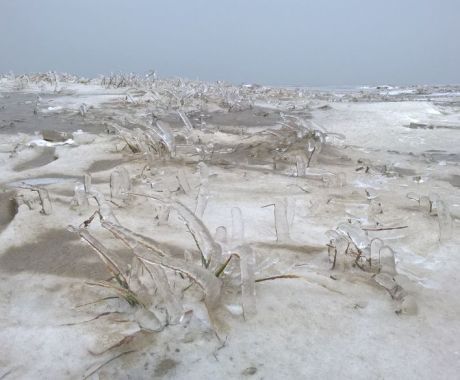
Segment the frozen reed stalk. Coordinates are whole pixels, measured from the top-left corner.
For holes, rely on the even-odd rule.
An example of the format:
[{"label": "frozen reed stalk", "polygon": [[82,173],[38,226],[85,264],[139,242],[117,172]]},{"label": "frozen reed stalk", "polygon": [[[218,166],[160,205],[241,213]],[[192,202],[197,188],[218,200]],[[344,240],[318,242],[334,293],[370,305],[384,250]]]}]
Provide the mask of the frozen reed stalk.
[{"label": "frozen reed stalk", "polygon": [[203,162],[199,162],[197,166],[198,166],[199,171],[200,175],[200,185],[203,186],[203,185],[208,186],[209,182],[209,167]]},{"label": "frozen reed stalk", "polygon": [[452,222],[452,218],[449,209],[445,203],[445,202],[441,200],[437,200],[436,205],[438,217],[439,229],[439,241],[444,242],[452,238],[453,227]]},{"label": "frozen reed stalk", "polygon": [[343,223],[338,226],[337,230],[350,239],[355,245],[359,249],[364,249],[368,247],[370,243],[367,235],[365,231],[360,228],[349,223]]},{"label": "frozen reed stalk", "polygon": [[244,224],[242,216],[241,209],[238,207],[234,207],[231,209],[232,221],[232,245],[238,245],[243,243],[244,239]]},{"label": "frozen reed stalk", "polygon": [[37,190],[38,192],[42,208],[41,212],[45,215],[48,215],[52,214],[52,206],[48,191],[47,190],[42,188],[38,188]]},{"label": "frozen reed stalk", "polygon": [[87,192],[85,190],[85,186],[81,183],[77,183],[74,189],[74,197],[72,201],[72,204],[77,206],[80,211],[84,211],[85,210],[89,207],[88,196]]},{"label": "frozen reed stalk", "polygon": [[152,306],[153,302],[152,297],[148,294],[148,290],[141,280],[143,278],[144,268],[142,263],[137,257],[133,257],[131,263],[129,270],[129,275],[127,281],[130,288],[134,292],[142,299],[142,303],[147,307]]},{"label": "frozen reed stalk", "polygon": [[189,209],[185,205],[178,201],[171,204],[171,205],[179,214],[192,234],[207,263],[211,260],[215,263],[220,263],[222,254],[222,251],[220,246],[213,238],[207,227],[205,225],[200,218],[199,218]]},{"label": "frozen reed stalk", "polygon": [[166,306],[168,314],[168,319],[170,324],[178,324],[184,314],[182,305],[179,301],[176,296],[171,289],[169,282],[164,270],[161,266],[152,265],[148,268],[146,267],[149,272],[162,299]]},{"label": "frozen reed stalk", "polygon": [[91,175],[89,173],[85,173],[84,178],[84,189],[86,193],[90,193],[91,189],[91,185],[92,179]]},{"label": "frozen reed stalk", "polygon": [[187,143],[188,143],[191,136],[193,132],[193,126],[190,120],[184,112],[180,111],[178,113],[180,117],[184,124],[184,128],[186,132],[185,136]]},{"label": "frozen reed stalk", "polygon": [[277,242],[286,242],[290,240],[288,220],[287,219],[287,202],[286,198],[284,198],[275,200],[274,212],[275,220],[275,226],[277,238]]},{"label": "frozen reed stalk", "polygon": [[239,251],[240,262],[241,278],[242,298],[242,302],[244,314],[245,319],[248,319],[256,314],[256,300],[255,277],[255,268],[256,264],[255,259],[255,255],[251,247],[245,244],[237,248],[238,253]]},{"label": "frozen reed stalk", "polygon": [[152,123],[151,130],[167,151],[170,157],[174,157],[176,152],[175,138],[172,131],[167,123],[159,120]]},{"label": "frozen reed stalk", "polygon": [[111,198],[116,199],[125,200],[129,198],[128,192],[131,190],[131,183],[129,175],[127,169],[123,167],[119,167],[112,172],[110,179]]},{"label": "frozen reed stalk", "polygon": [[383,246],[384,246],[384,242],[380,239],[379,238],[375,238],[371,240],[370,249],[370,263],[371,267],[381,268],[380,267],[380,251]]},{"label": "frozen reed stalk", "polygon": [[[154,247],[152,249],[150,242],[146,242],[145,238],[116,223],[103,222],[102,226],[111,232],[115,237],[119,239],[132,250],[134,255],[146,265],[160,266],[164,268],[168,268],[182,273],[189,277],[199,285],[204,290],[206,304],[208,308],[213,308],[217,306],[219,302],[222,282],[212,272],[191,262],[187,262],[183,260],[172,257],[168,251],[167,247],[163,247],[157,242],[158,248]],[[165,252],[169,255],[160,256],[157,251]]]},{"label": "frozen reed stalk", "polygon": [[200,218],[203,218],[204,213],[208,202],[210,197],[208,189],[204,186],[201,186],[198,194],[197,199],[195,211],[195,215]]},{"label": "frozen reed stalk", "polygon": [[119,223],[117,219],[113,213],[111,205],[107,202],[103,194],[98,191],[94,189],[91,189],[90,194],[96,201],[98,203],[99,209],[100,218],[104,221],[106,221],[114,223]]},{"label": "frozen reed stalk", "polygon": [[72,226],[68,226],[68,230],[72,232],[76,233],[92,247],[100,259],[105,265],[108,271],[112,274],[114,278],[123,289],[129,290],[128,282],[125,276],[117,264],[112,260],[110,256],[109,251],[105,246],[88,231],[84,228],[76,228]]},{"label": "frozen reed stalk", "polygon": [[296,163],[297,177],[301,177],[305,176],[306,170],[306,165],[305,158],[301,155],[297,155],[296,158]]},{"label": "frozen reed stalk", "polygon": [[336,230],[330,230],[326,232],[326,236],[330,239],[330,244],[329,242],[328,249],[329,259],[332,265],[330,269],[336,269],[340,271],[345,271],[346,262],[345,258],[346,252],[349,242],[345,239],[343,235],[339,234]]},{"label": "frozen reed stalk", "polygon": [[184,192],[186,194],[190,194],[191,190],[191,188],[184,171],[182,170],[184,169],[179,169],[178,172],[177,177],[179,184],[181,188]]},{"label": "frozen reed stalk", "polygon": [[206,306],[212,309],[218,306],[220,300],[220,296],[222,284],[220,279],[219,279],[206,269],[198,266],[192,263],[170,257],[158,257],[150,252],[145,252],[144,250],[136,249],[135,254],[140,260],[149,265],[157,265],[177,271],[189,277],[199,285],[203,290],[205,294],[205,298]]},{"label": "frozen reed stalk", "polygon": [[293,223],[295,217],[297,200],[295,198],[291,197],[290,197],[288,198],[287,199],[287,204],[286,202],[287,208],[287,220],[289,228],[292,227]]},{"label": "frozen reed stalk", "polygon": [[199,192],[197,198],[196,208],[195,209],[195,213],[199,218],[203,218],[204,213],[210,196],[209,191],[209,167],[203,162],[199,162],[198,166],[200,173],[200,187]]},{"label": "frozen reed stalk", "polygon": [[396,270],[395,255],[393,250],[388,246],[384,246],[379,249],[380,262],[380,272],[382,273],[386,273],[392,276],[394,276],[397,274]]}]

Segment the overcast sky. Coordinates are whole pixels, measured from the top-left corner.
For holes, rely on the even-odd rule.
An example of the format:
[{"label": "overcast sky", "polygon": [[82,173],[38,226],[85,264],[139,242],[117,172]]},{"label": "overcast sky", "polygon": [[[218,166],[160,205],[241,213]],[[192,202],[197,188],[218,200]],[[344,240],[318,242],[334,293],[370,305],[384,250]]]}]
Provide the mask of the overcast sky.
[{"label": "overcast sky", "polygon": [[160,77],[179,76],[209,80],[227,80],[235,83],[248,82],[278,85],[329,85],[451,83],[460,84],[460,0],[163,0],[0,0],[0,72],[63,71],[89,76],[117,71],[142,73],[154,68]]}]

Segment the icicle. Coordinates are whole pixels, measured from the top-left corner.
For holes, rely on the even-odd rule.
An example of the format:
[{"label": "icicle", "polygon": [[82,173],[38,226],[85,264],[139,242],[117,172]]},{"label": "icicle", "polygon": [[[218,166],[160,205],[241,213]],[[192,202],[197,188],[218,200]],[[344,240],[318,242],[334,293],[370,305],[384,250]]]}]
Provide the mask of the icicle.
[{"label": "icicle", "polygon": [[219,263],[221,260],[221,247],[215,242],[206,226],[204,224],[200,219],[196,217],[194,213],[183,204],[181,202],[177,201],[170,205],[177,211],[191,231],[193,233],[198,245],[203,253],[205,259],[209,261],[211,257],[214,263]]},{"label": "icicle", "polygon": [[169,154],[174,157],[176,152],[175,138],[172,131],[167,123],[159,120],[158,120],[151,126],[151,130],[157,135],[159,139],[165,146],[168,150]]},{"label": "icicle", "polygon": [[351,239],[358,249],[363,249],[369,246],[369,240],[367,236],[365,231],[364,231],[360,228],[352,225],[348,223],[343,223],[339,225],[337,229],[343,233],[343,234]]},{"label": "icicle", "polygon": [[111,205],[106,201],[104,195],[98,191],[94,189],[91,189],[90,194],[91,196],[95,198],[97,203],[98,203],[99,208],[99,212],[102,220],[114,223],[119,223],[117,219],[113,213]]},{"label": "icicle", "polygon": [[214,237],[215,241],[222,244],[226,244],[227,242],[227,230],[225,226],[220,226],[216,228],[215,236]]},{"label": "icicle", "polygon": [[452,222],[452,218],[449,210],[447,206],[444,201],[438,200],[436,203],[437,209],[439,228],[439,241],[444,242],[452,238],[453,229]]},{"label": "icicle", "polygon": [[128,192],[131,190],[131,183],[128,172],[125,167],[120,167],[112,172],[110,179],[111,199],[118,199],[125,200],[129,198]]},{"label": "icicle", "polygon": [[380,239],[379,238],[375,238],[371,240],[370,249],[370,263],[372,268],[380,268],[380,249],[384,246],[384,242]]},{"label": "icicle", "polygon": [[290,240],[289,231],[289,227],[287,219],[287,215],[286,204],[287,202],[285,198],[279,199],[275,201],[274,213],[275,217],[275,226],[277,237],[277,241],[281,243],[286,242]]},{"label": "icicle", "polygon": [[244,240],[244,224],[241,211],[239,207],[234,207],[231,209],[232,221],[232,245],[236,246],[237,245],[241,244]]},{"label": "icicle", "polygon": [[151,265],[148,269],[154,282],[157,289],[166,306],[168,312],[169,322],[171,324],[178,324],[184,314],[182,305],[176,296],[171,289],[168,279],[163,268],[160,266]]},{"label": "icicle", "polygon": [[72,204],[77,206],[80,212],[84,211],[85,210],[89,207],[88,197],[83,184],[81,183],[77,183],[74,188],[74,197],[72,203]]},{"label": "icicle", "polygon": [[245,319],[248,319],[256,314],[256,300],[255,277],[255,255],[251,247],[247,245],[243,245],[235,249],[239,254],[240,259],[241,277],[242,298],[242,302]]},{"label": "icicle", "polygon": [[84,179],[84,190],[86,193],[90,193],[91,189],[91,185],[92,179],[90,174],[86,173],[85,172]]},{"label": "icicle", "polygon": [[287,220],[289,228],[292,227],[293,222],[295,217],[296,210],[296,206],[297,200],[293,197],[288,197],[287,200],[287,211],[286,209],[287,216]]},{"label": "icicle", "polygon": [[203,185],[207,186],[209,182],[209,167],[203,162],[199,162],[198,165],[197,164],[200,174],[200,185],[203,186]]},{"label": "icicle", "polygon": [[195,215],[201,219],[202,219],[210,197],[209,191],[206,186],[201,185],[197,198],[196,206],[195,211]]}]

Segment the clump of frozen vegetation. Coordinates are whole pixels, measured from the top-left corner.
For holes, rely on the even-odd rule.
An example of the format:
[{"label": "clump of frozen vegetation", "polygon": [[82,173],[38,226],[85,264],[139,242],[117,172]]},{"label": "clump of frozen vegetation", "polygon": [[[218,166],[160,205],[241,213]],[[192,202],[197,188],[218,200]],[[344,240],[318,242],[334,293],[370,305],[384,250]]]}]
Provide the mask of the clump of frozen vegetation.
[{"label": "clump of frozen vegetation", "polygon": [[[89,173],[91,165],[83,165],[77,172],[81,180],[70,180],[73,197],[65,218],[73,218],[69,229],[91,249],[107,270],[108,277],[86,282],[100,298],[88,304],[104,304],[103,315],[114,315],[123,337],[108,349],[123,346],[139,332],[170,334],[181,327],[200,326],[219,333],[231,325],[264,321],[267,305],[263,285],[273,280],[295,280],[345,296],[359,288],[362,294],[381,294],[387,313],[410,316],[416,313],[418,301],[411,285],[419,280],[403,263],[404,245],[427,223],[434,232],[436,248],[447,246],[455,237],[454,203],[446,190],[427,191],[417,173],[409,174],[406,183],[396,162],[385,162],[382,152],[356,148],[354,140],[345,145],[345,135],[326,130],[315,118],[319,111],[327,113],[339,102],[383,101],[387,98],[378,91],[339,96],[319,92],[308,96],[300,89],[283,89],[252,85],[235,86],[224,82],[209,83],[180,79],[159,79],[153,71],[144,76],[120,73],[89,80],[65,74],[48,73],[0,77],[18,90],[31,89],[46,93],[69,94],[80,85],[92,85],[119,96],[106,109],[93,107],[90,101],[79,101],[73,111],[80,122],[90,123],[98,115],[103,115],[107,143],[102,147],[91,145],[102,158],[102,169]],[[21,210],[35,210],[40,218],[54,219],[69,201],[68,191],[57,193],[45,186],[20,184],[14,201]],[[401,186],[409,201],[398,193],[380,196],[391,180]],[[38,119],[46,112],[44,101],[37,94],[33,118]],[[33,148],[19,141],[10,155],[15,159]],[[120,162],[106,167],[105,156],[115,155]],[[122,327],[127,320],[137,327],[126,334]],[[81,144],[75,138],[72,149]],[[395,202],[385,202],[391,196]]]}]

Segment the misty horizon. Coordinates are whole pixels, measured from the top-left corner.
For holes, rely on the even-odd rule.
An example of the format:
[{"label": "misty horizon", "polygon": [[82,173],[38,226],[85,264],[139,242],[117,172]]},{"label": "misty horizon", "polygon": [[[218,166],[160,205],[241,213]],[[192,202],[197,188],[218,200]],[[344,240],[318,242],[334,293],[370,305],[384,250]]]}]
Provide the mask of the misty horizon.
[{"label": "misty horizon", "polygon": [[318,2],[290,0],[286,1],[224,1],[217,3],[205,0],[191,2],[179,1],[162,2],[136,1],[128,3],[121,1],[100,1],[96,3],[86,0],[64,4],[55,0],[46,0],[41,2],[7,1],[0,4],[0,48],[3,53],[0,62],[0,72],[21,73],[55,71],[90,77],[118,72],[142,74],[153,68],[160,78],[179,77],[213,82],[219,80],[236,84],[247,83],[276,86],[313,87],[332,87],[389,85],[460,84],[460,45],[456,39],[460,34],[460,24],[456,20],[460,12],[460,2],[445,0],[437,2],[407,0],[403,4],[393,0],[377,4],[358,0]]}]

